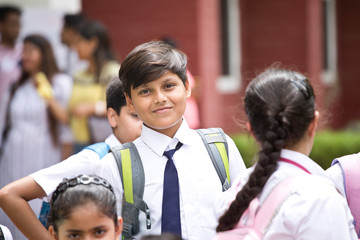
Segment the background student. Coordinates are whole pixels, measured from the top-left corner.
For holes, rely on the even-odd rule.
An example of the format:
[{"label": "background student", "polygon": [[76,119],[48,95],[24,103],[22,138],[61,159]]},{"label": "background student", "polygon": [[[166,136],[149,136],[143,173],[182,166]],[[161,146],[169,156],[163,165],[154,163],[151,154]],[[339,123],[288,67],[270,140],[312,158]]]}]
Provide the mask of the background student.
[{"label": "background student", "polygon": [[21,68],[20,64],[22,49],[22,44],[17,43],[17,38],[18,38],[21,26],[21,11],[18,7],[10,5],[1,5],[0,8],[0,102],[2,102],[3,96],[9,89],[10,85],[18,80],[20,76],[21,72]]},{"label": "background student", "polygon": [[61,182],[52,196],[51,205],[51,221],[49,231],[53,240],[80,239],[95,239],[114,240],[119,239],[122,227],[122,218],[117,216],[116,199],[111,186],[107,181],[97,176],[81,175],[71,179],[65,179]]},{"label": "background student", "polygon": [[[43,239],[49,239],[49,235],[47,231],[40,222],[37,217],[29,207],[27,201],[38,198],[50,197],[64,177],[71,178],[81,174],[86,174],[90,175],[95,173],[100,158],[99,154],[90,149],[84,149],[79,153],[53,166],[39,171],[12,183],[0,190],[0,206],[24,234],[27,238],[36,240]],[[121,81],[116,79],[108,85],[106,96],[108,121],[112,128],[113,132],[104,142],[110,147],[120,146],[123,143],[131,141],[140,135],[142,123],[134,112],[131,112],[127,106]]]},{"label": "background student", "polygon": [[296,72],[278,69],[270,69],[257,76],[247,87],[245,99],[245,110],[248,118],[247,127],[261,147],[258,160],[252,171],[244,176],[240,177],[240,183],[235,183],[234,187],[227,192],[229,198],[223,202],[219,200],[219,205],[217,209],[227,209],[220,219],[217,231],[222,232],[236,228],[239,220],[253,199],[259,196],[260,203],[263,203],[265,199],[279,182],[286,181],[288,177],[293,176],[303,177],[304,182],[294,187],[294,192],[288,196],[271,220],[270,224],[266,229],[263,239],[268,240],[280,239],[284,240],[291,239],[357,239],[352,223],[353,219],[345,200],[337,191],[331,181],[327,179],[324,170],[308,157],[311,151],[319,116],[315,108],[315,98],[312,87],[306,77]]},{"label": "background student", "polygon": [[[50,43],[43,37],[39,35],[29,35],[24,40],[24,45],[22,59],[22,74],[20,79],[13,87],[5,108],[0,110],[1,114],[0,119],[5,120],[0,122],[0,130],[5,132],[4,137],[0,143],[2,149],[2,153],[0,159],[0,188],[11,182],[26,176],[31,173],[50,166],[61,161],[61,129],[67,123],[68,119],[66,108],[71,94],[72,84],[71,78],[67,75],[60,73],[57,66]],[[23,239],[21,233],[17,231],[1,209],[0,212],[0,222],[8,226],[14,237],[17,240]],[[40,200],[31,201],[31,206],[36,213],[39,213],[41,204]]]},{"label": "background student", "polygon": [[[119,69],[119,65],[114,56],[107,30],[104,25],[97,21],[86,21],[81,27],[76,40],[73,46],[77,52],[79,59],[86,61],[89,65],[86,69],[74,74],[74,86],[69,106],[72,117],[70,122],[74,137],[74,154],[80,151],[85,147],[95,141],[103,141],[92,135],[92,125],[91,123],[92,117],[102,117],[105,122],[106,111],[105,94],[107,85],[113,78],[117,76]],[[106,123],[102,132],[106,131],[111,132]],[[98,123],[93,129],[99,128]]]},{"label": "background student", "polygon": [[[145,173],[145,186],[143,198],[150,209],[151,229],[146,228],[145,214],[140,214],[140,235],[157,234],[168,232],[180,235],[185,239],[210,239],[215,235],[216,219],[213,213],[214,201],[222,191],[222,185],[203,142],[199,134],[194,130],[190,129],[183,117],[187,99],[192,94],[186,76],[187,59],[185,54],[169,45],[162,42],[149,42],[140,45],[130,52],[122,63],[119,73],[119,78],[123,81],[128,107],[137,113],[143,124],[141,136],[133,142],[139,153]],[[105,177],[113,186],[117,195],[118,204],[122,203],[123,188],[115,160],[112,154],[108,154],[100,162],[100,167],[97,174]],[[233,141],[227,136],[229,167],[231,182],[246,167]],[[173,198],[178,203],[170,203],[173,211],[177,205],[177,212],[169,214],[165,205],[170,202],[165,198],[172,195],[164,190],[168,188],[179,190]],[[169,177],[168,172],[165,168],[172,170],[176,179],[164,180],[164,176]],[[171,149],[177,149],[170,161],[164,154],[168,154]],[[166,228],[168,221],[175,224],[177,229]],[[174,180],[175,185],[169,186],[169,182]]]}]

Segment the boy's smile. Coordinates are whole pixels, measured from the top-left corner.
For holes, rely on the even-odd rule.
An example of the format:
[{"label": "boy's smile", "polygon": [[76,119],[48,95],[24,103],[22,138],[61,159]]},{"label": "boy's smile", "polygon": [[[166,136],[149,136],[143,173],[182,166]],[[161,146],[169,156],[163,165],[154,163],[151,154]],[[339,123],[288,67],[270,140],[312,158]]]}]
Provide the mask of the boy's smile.
[{"label": "boy's smile", "polygon": [[126,96],[127,103],[130,109],[133,109],[138,115],[141,120],[149,127],[170,137],[174,135],[181,124],[182,117],[184,113],[187,99],[191,94],[191,90],[187,81],[185,87],[179,76],[170,71],[159,78],[148,83],[141,85],[135,89],[131,88],[131,98]]}]

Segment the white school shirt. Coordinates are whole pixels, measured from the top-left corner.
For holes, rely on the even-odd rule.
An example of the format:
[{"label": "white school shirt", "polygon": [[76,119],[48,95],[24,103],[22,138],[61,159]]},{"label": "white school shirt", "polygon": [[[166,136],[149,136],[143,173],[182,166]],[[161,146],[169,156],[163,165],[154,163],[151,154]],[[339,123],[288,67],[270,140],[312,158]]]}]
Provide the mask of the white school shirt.
[{"label": "white school shirt", "polygon": [[[141,211],[140,218],[140,235],[157,234],[161,234],[161,223],[162,203],[164,171],[167,159],[163,154],[165,150],[174,149],[179,140],[183,144],[181,148],[175,152],[173,159],[178,172],[180,192],[180,207],[182,236],[184,239],[209,240],[215,235],[215,230],[217,223],[213,210],[215,201],[217,197],[222,191],[222,185],[202,140],[197,132],[189,128],[184,118],[183,122],[173,138],[167,136],[151,129],[143,125],[141,136],[134,141],[142,161],[145,174],[145,186],[143,199],[147,204],[150,210],[151,218],[151,229],[147,231],[145,221],[145,215]],[[118,172],[118,168],[112,154],[108,154],[100,162],[98,174],[108,180],[114,188],[114,191],[117,197],[119,215],[121,212],[121,206],[123,190],[122,183]],[[238,174],[246,168],[240,154],[233,141],[230,137],[226,136],[229,149],[229,164],[231,181],[233,181]]]},{"label": "white school shirt", "polygon": [[[59,163],[31,174],[30,175],[41,187],[45,191],[47,196],[49,196],[55,191],[57,186],[61,183],[64,178],[72,178],[77,176],[81,174],[92,175],[96,174],[96,170],[100,161],[99,155],[95,152],[89,149],[85,149],[80,152],[76,154],[71,156],[65,160]],[[117,138],[112,134],[104,140],[110,147],[121,146],[121,144]]]},{"label": "white school shirt", "polygon": [[[353,224],[353,218],[347,205],[346,201],[339,193],[331,181],[327,178],[324,170],[312,160],[308,157],[298,152],[283,149],[280,157],[291,160],[309,171],[314,179],[313,184],[299,189],[297,193],[290,196],[282,205],[264,236],[263,240],[315,240],[339,240],[358,239],[355,232]],[[271,176],[265,185],[259,199],[262,203],[279,182],[287,177],[294,175],[303,175],[308,173],[296,166],[289,163],[279,161],[277,170]],[[221,216],[235,197],[236,194],[246,182],[253,168],[250,169],[244,174],[239,175],[232,187],[217,200],[217,217]],[[240,181],[240,187],[236,186]]]}]

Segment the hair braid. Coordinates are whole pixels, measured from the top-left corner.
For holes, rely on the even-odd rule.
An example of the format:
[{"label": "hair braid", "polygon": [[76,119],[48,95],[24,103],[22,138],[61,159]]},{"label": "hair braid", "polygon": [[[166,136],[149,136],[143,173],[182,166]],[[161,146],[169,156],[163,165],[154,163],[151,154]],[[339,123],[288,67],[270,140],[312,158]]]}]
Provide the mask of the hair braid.
[{"label": "hair braid", "polygon": [[219,220],[217,231],[225,231],[234,228],[251,201],[260,194],[271,175],[277,170],[277,164],[282,149],[292,146],[302,139],[309,125],[314,118],[315,108],[315,98],[312,87],[307,79],[299,73],[280,69],[271,69],[264,72],[251,81],[246,90],[245,103],[245,110],[254,136],[261,146],[261,150],[258,155],[258,161],[248,180],[236,196],[235,200],[231,204],[228,210]]},{"label": "hair braid", "polygon": [[279,158],[281,149],[284,147],[286,135],[286,132],[281,126],[275,118],[272,126],[266,133],[266,141],[264,141],[262,145],[262,149],[259,153],[259,159],[256,165],[254,170],[250,176],[248,182],[244,186],[241,191],[238,192],[235,199],[231,204],[228,210],[219,220],[219,224],[217,228],[217,232],[233,229],[239,220],[243,213],[247,208],[249,204],[262,190],[267,181],[270,177],[277,167],[277,161]]}]

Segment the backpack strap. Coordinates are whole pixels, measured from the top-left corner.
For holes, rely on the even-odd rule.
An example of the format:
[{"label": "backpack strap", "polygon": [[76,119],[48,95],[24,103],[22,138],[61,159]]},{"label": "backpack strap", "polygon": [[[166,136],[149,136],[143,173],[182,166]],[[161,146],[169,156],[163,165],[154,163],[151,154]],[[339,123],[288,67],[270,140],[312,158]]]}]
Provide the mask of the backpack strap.
[{"label": "backpack strap", "polygon": [[307,182],[311,184],[311,180],[312,178],[307,175],[303,176],[296,175],[298,176],[291,176],[286,178],[276,185],[274,189],[271,192],[266,198],[256,213],[256,219],[253,226],[256,232],[262,236],[267,230],[276,214],[284,202],[292,195],[296,192],[298,186],[306,185],[303,183]]},{"label": "backpack strap", "polygon": [[201,137],[208,152],[213,164],[220,179],[222,184],[223,191],[226,191],[230,186],[229,160],[228,159],[228,145],[224,131],[220,128],[211,128],[207,129],[198,129],[196,130]]},{"label": "backpack strap", "polygon": [[109,154],[110,147],[107,143],[103,142],[99,142],[88,146],[83,149],[88,149],[93,151],[97,153],[98,154],[100,159],[102,159],[108,152]]},{"label": "backpack strap", "polygon": [[356,153],[358,154],[353,154],[344,156],[333,160],[332,165],[334,165],[338,163],[342,170],[343,179],[345,192],[347,201],[352,214],[354,218],[355,229],[359,238],[360,238],[360,184],[359,186],[360,178],[360,153]]},{"label": "backpack strap", "polygon": [[147,205],[143,200],[144,187],[145,183],[145,178],[144,171],[141,159],[136,147],[131,141],[130,143],[126,143],[120,147],[115,147],[110,149],[113,154],[117,164],[124,191],[124,196],[122,207],[122,216],[124,220],[122,236],[123,239],[132,239],[132,236],[139,233],[139,209],[146,214],[146,225],[147,229],[151,229],[150,211]]}]

